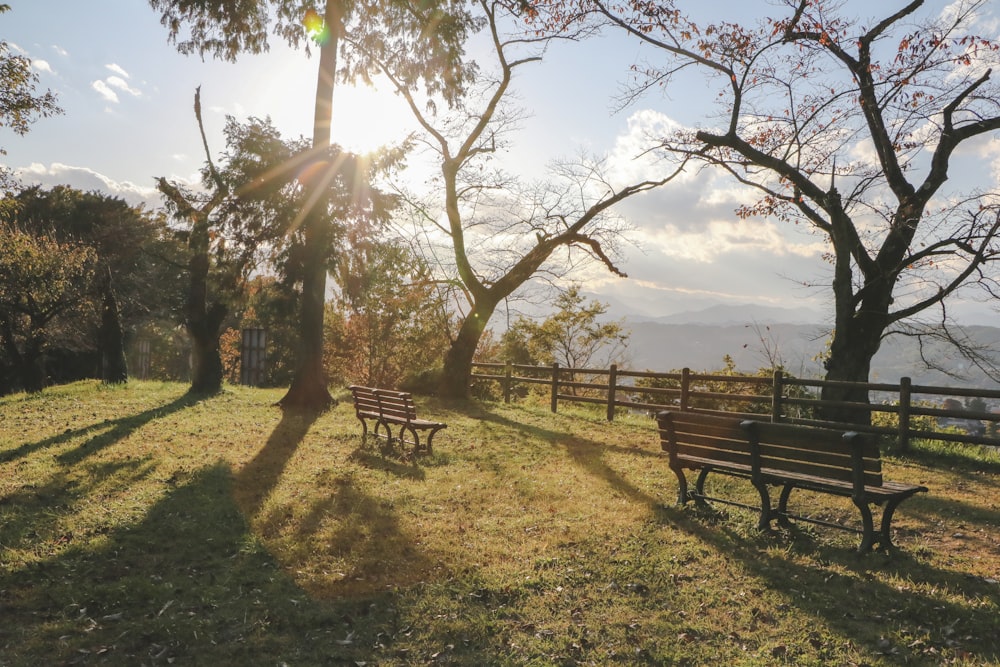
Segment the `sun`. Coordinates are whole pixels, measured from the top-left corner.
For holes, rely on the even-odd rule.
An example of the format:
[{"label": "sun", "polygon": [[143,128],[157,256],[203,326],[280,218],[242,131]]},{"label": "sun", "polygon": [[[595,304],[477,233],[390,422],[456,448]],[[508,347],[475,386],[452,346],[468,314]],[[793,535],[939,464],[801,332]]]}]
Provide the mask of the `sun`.
[{"label": "sun", "polygon": [[360,153],[372,152],[383,146],[398,143],[417,128],[417,124],[404,100],[390,91],[364,85],[356,86],[338,84],[334,91],[332,129],[332,141],[353,152]]}]

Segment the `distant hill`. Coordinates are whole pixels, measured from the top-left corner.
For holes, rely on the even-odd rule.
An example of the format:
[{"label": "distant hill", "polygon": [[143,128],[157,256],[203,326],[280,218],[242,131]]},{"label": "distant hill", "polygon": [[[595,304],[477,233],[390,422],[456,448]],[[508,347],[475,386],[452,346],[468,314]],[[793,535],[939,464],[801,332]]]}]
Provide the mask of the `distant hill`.
[{"label": "distant hill", "polygon": [[[829,330],[818,324],[770,322],[759,317],[742,324],[671,323],[658,320],[626,319],[626,325],[631,331],[628,367],[638,370],[668,371],[687,367],[698,372],[723,368],[723,357],[727,354],[733,358],[738,369],[748,371],[771,366],[765,349],[770,349],[790,373],[800,377],[822,377],[823,370],[816,357],[825,350]],[[954,379],[943,373],[926,369],[921,362],[921,352],[915,340],[894,336],[886,342],[874,360],[871,382],[897,383],[902,376],[908,376],[918,385],[970,386],[997,389],[999,385],[977,369],[973,368],[942,344],[933,345],[924,353],[941,361],[953,372],[965,375],[965,379]],[[1000,327],[973,326],[966,330],[974,340],[1000,351]],[[722,317],[714,307],[698,313],[677,315],[670,317]],[[784,309],[763,309],[763,314],[778,316]]]},{"label": "distant hill", "polygon": [[822,321],[823,317],[819,311],[801,308],[770,307],[750,304],[740,305],[724,305],[720,304],[693,311],[686,311],[657,317],[630,316],[637,322],[644,321],[669,324],[739,325],[781,323],[805,325]]}]

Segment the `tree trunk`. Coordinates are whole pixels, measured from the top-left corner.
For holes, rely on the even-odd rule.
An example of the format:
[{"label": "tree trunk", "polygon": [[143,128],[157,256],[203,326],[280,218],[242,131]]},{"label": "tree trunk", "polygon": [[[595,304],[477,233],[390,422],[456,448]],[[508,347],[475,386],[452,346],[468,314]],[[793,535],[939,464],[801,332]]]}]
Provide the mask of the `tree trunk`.
[{"label": "tree trunk", "polygon": [[111,283],[110,272],[102,284],[103,297],[102,301],[101,322],[98,334],[101,364],[101,378],[104,383],[111,384],[127,383],[128,378],[127,361],[125,353],[124,337],[119,308]]},{"label": "tree trunk", "polygon": [[458,334],[445,355],[443,371],[439,387],[440,394],[445,397],[463,399],[468,398],[471,384],[472,364],[479,342],[495,308],[495,304],[477,304],[463,322]]},{"label": "tree trunk", "polygon": [[207,314],[204,318],[195,323],[188,322],[187,330],[191,338],[193,365],[191,386],[188,393],[197,394],[213,394],[218,392],[222,389],[223,371],[219,342],[220,338],[219,325],[216,321],[222,319]]},{"label": "tree trunk", "polygon": [[[839,320],[831,344],[830,353],[825,365],[827,372],[824,380],[835,382],[868,383],[872,359],[878,351],[886,324],[889,303],[887,299],[866,299],[854,316]],[[820,406],[817,416],[821,419],[859,425],[871,425],[871,412],[863,407],[837,406]],[[866,405],[870,403],[868,389],[862,386],[834,386],[822,388],[821,400],[853,402]],[[884,301],[883,305],[878,306],[871,301]]]},{"label": "tree trunk", "polygon": [[45,377],[43,343],[41,339],[32,336],[26,343],[18,361],[18,373],[24,391],[31,393],[37,393],[42,391],[45,385]]},{"label": "tree trunk", "polygon": [[210,264],[208,222],[207,215],[199,214],[192,227],[189,243],[192,253],[189,263],[189,290],[187,298],[187,314],[185,325],[192,342],[192,382],[189,392],[197,394],[212,394],[222,390],[223,370],[219,345],[220,327],[228,311],[226,306],[216,301],[208,306],[208,285]]},{"label": "tree trunk", "polygon": [[[305,216],[303,227],[306,245],[303,272],[303,288],[299,327],[300,343],[296,372],[288,392],[279,402],[281,408],[308,411],[324,410],[335,402],[329,392],[323,358],[324,314],[329,236],[326,199],[321,192],[311,192],[304,198],[312,208]],[[324,21],[329,30],[329,40],[321,45],[314,110],[313,149],[317,156],[325,155],[331,139],[333,93],[337,66],[337,53],[342,26],[343,13],[340,0],[327,0]],[[307,187],[312,190],[326,186],[324,178],[316,178]]]}]

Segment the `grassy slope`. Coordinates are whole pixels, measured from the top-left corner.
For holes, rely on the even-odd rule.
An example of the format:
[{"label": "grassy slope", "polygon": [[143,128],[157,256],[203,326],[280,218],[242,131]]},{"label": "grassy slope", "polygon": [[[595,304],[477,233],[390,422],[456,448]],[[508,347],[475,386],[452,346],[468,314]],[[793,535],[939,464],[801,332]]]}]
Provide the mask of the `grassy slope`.
[{"label": "grassy slope", "polygon": [[[673,507],[676,488],[649,420],[626,419],[610,424],[588,413],[551,414],[542,407],[424,402],[420,411],[450,425],[435,437],[435,454],[414,459],[359,439],[360,428],[347,403],[311,422],[271,407],[282,392],[234,388],[206,401],[192,401],[180,385],[135,382],[119,389],[84,383],[0,399],[0,665],[113,664],[311,665],[370,664],[560,665],[569,664],[1000,664],[996,625],[1000,612],[1000,465],[995,455],[975,460],[933,451],[886,463],[887,477],[928,485],[932,491],[902,504],[895,521],[899,552],[854,556],[855,535],[825,529],[757,534],[752,516],[741,510],[698,511]],[[835,519],[857,518],[849,505],[803,497],[809,509]],[[720,479],[721,492],[745,496],[745,482]]]}]

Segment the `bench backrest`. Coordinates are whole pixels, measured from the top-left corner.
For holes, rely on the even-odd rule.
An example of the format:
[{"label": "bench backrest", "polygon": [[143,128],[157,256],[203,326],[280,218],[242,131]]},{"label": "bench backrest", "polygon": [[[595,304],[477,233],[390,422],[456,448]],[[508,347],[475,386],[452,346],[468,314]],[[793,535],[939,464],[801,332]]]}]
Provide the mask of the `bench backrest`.
[{"label": "bench backrest", "polygon": [[741,427],[742,418],[711,415],[697,412],[679,411],[664,411],[657,414],[662,449],[670,454],[672,467],[676,464],[676,457],[684,458],[689,457],[723,461],[739,465],[751,466],[751,454],[746,432]]},{"label": "bench backrest", "polygon": [[799,425],[752,421],[747,421],[744,426],[751,441],[759,450],[761,468],[796,473],[855,483],[854,472],[856,467],[866,485],[882,486],[881,458],[877,443],[871,438],[856,432],[847,432],[831,429]]},{"label": "bench backrest", "polygon": [[416,410],[411,393],[353,385],[349,387],[352,393],[356,413],[375,414],[401,421],[408,421],[416,419]]},{"label": "bench backrest", "polygon": [[416,408],[410,393],[391,390],[380,389],[376,389],[375,392],[378,398],[381,412],[384,416],[407,421],[416,419]]},{"label": "bench backrest", "polygon": [[355,409],[357,413],[379,413],[378,399],[375,388],[353,385],[349,387],[352,393]]}]

